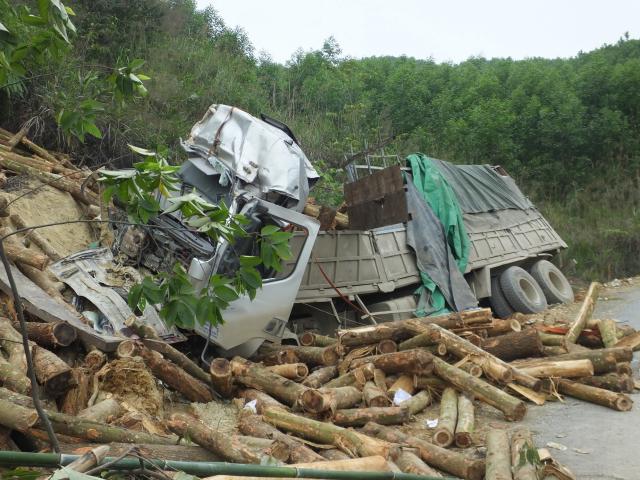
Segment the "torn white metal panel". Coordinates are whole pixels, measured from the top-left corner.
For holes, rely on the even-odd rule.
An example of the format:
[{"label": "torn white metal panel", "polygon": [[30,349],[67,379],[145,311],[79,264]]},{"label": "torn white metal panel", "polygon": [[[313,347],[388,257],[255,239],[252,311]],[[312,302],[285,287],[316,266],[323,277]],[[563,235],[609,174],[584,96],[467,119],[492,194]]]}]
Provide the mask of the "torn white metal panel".
[{"label": "torn white metal panel", "polygon": [[199,123],[194,125],[188,139],[182,143],[183,147],[190,155],[203,158],[211,165],[211,171],[230,177],[236,177],[259,188],[262,193],[276,192],[304,203],[308,194],[309,180],[313,181],[319,177],[317,173],[297,143],[283,131],[237,108],[224,105],[212,105]]}]

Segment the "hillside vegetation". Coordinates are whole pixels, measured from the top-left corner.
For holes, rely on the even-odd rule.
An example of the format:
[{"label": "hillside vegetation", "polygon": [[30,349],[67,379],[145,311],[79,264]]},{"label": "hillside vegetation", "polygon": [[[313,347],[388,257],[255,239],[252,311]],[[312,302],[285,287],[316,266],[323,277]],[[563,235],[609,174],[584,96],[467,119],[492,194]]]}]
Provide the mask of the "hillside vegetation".
[{"label": "hillside vegetation", "polygon": [[[148,147],[167,146],[174,161],[180,162],[179,137],[184,137],[212,102],[235,105],[255,114],[264,112],[289,124],[311,160],[325,173],[316,195],[324,202],[338,203],[344,154],[386,141],[385,152],[403,155],[416,151],[455,162],[500,164],[516,179],[571,246],[561,259],[569,274],[606,279],[640,272],[640,40],[625,38],[611,45],[567,59],[531,59],[523,60],[472,58],[457,65],[403,57],[343,58],[338,44],[331,37],[317,51],[295,51],[286,66],[275,63],[265,54],[258,53],[242,29],[230,29],[213,9],[197,11],[194,2],[183,0],[139,0],[128,2],[112,0],[79,0],[65,2],[74,9],[77,32],[71,47],[60,54],[29,66],[27,79],[0,89],[0,125],[13,130],[37,116],[31,135],[49,147],[73,152],[78,160],[94,166],[108,161],[122,167],[130,161],[126,143]],[[84,142],[62,133],[55,121],[57,113],[81,111],[83,101],[97,96],[95,78],[114,66],[129,65],[135,59],[143,59],[148,95],[133,102],[103,101],[95,121],[102,138],[86,135]],[[12,25],[0,14],[0,22]]]}]

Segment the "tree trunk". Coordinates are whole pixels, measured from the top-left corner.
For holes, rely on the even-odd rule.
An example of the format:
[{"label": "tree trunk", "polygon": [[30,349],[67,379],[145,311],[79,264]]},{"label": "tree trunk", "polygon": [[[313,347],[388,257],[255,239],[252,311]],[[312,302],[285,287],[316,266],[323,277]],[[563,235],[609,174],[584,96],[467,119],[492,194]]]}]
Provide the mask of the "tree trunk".
[{"label": "tree trunk", "polygon": [[581,360],[549,361],[542,365],[521,368],[520,370],[528,374],[537,378],[550,377],[576,378],[595,375],[593,365],[590,360],[584,359]]},{"label": "tree trunk", "polygon": [[310,332],[305,332],[299,337],[301,346],[306,346],[325,347],[335,345],[337,344],[338,340],[335,338],[314,333]]},{"label": "tree trunk", "polygon": [[[27,237],[34,243],[54,262],[60,260],[62,257],[51,245],[47,239],[43,237],[41,233],[37,230],[32,230],[25,233],[25,237]],[[12,214],[10,218],[15,227],[19,229],[27,228],[29,226],[23,218],[18,214]]]},{"label": "tree trunk", "polygon": [[115,419],[124,413],[124,409],[118,401],[112,398],[108,398],[79,412],[76,418],[102,423],[107,423],[110,418]]},{"label": "tree trunk", "polygon": [[453,443],[458,413],[458,401],[456,391],[452,388],[446,388],[442,394],[440,406],[438,424],[432,439],[433,443],[441,447],[448,447]]},{"label": "tree trunk", "polygon": [[[435,335],[431,332],[427,332],[412,337],[402,342],[398,346],[399,351],[409,350],[417,348],[426,347],[437,345],[439,341],[439,335]],[[438,338],[434,339],[434,337],[438,337]]]},{"label": "tree trunk", "polygon": [[338,370],[337,366],[327,366],[318,368],[310,373],[309,376],[302,381],[302,384],[310,388],[319,388],[327,383],[332,379],[338,374]]},{"label": "tree trunk", "polygon": [[228,462],[260,464],[265,457],[273,457],[283,462],[289,459],[290,451],[287,445],[278,440],[272,440],[236,435],[232,435],[209,426],[192,417],[174,414],[167,423],[170,430],[181,437],[185,437],[218,455]]},{"label": "tree trunk", "polygon": [[362,408],[344,409],[335,411],[331,419],[333,424],[345,427],[359,427],[363,426],[369,422],[374,422],[383,425],[398,425],[407,422],[410,418],[410,414],[408,410],[402,407],[376,407]]},{"label": "tree trunk", "polygon": [[[309,468],[327,471],[352,471],[356,472],[365,471],[388,472],[392,471],[388,464],[387,460],[383,457],[378,455],[359,458],[352,458],[319,462],[290,464],[289,467],[300,468]],[[235,480],[247,480],[243,476]]]},{"label": "tree trunk", "polygon": [[602,376],[592,376],[576,379],[576,381],[583,384],[605,389],[610,391],[622,393],[633,393],[634,389],[634,383],[633,378],[626,374],[610,373]]},{"label": "tree trunk", "polygon": [[233,380],[230,362],[224,358],[216,358],[211,362],[210,367],[211,382],[214,390],[224,398],[231,398],[234,390]]},{"label": "tree trunk", "polygon": [[633,352],[630,348],[610,348],[612,349],[589,350],[583,350],[553,357],[553,359],[546,358],[516,361],[511,365],[519,369],[525,367],[543,365],[551,361],[561,361],[587,359],[593,364],[595,374],[601,374],[616,371],[616,364],[619,362],[628,362],[632,360]]},{"label": "tree trunk", "polygon": [[389,390],[386,384],[386,375],[382,370],[378,369],[374,369],[372,382],[383,392],[385,393]]},{"label": "tree trunk", "polygon": [[536,465],[531,460],[531,451],[535,451],[535,446],[532,440],[530,431],[524,427],[518,427],[511,433],[511,461],[513,476],[514,480],[538,480]]},{"label": "tree trunk", "polygon": [[373,364],[369,363],[365,363],[359,367],[352,370],[336,378],[325,384],[325,388],[335,388],[345,386],[355,386],[362,389],[367,381],[373,378],[375,368]]},{"label": "tree trunk", "polygon": [[[318,365],[327,366],[338,365],[339,357],[335,346],[322,347],[304,346],[299,347],[287,347],[286,350],[293,351],[300,362],[303,362],[309,365]],[[288,363],[298,363],[296,362],[285,362]]]},{"label": "tree trunk", "polygon": [[430,394],[427,389],[422,391],[414,395],[410,398],[401,403],[400,406],[408,411],[412,415],[416,415],[422,411],[431,403],[432,399]]},{"label": "tree trunk", "polygon": [[351,457],[337,448],[333,448],[331,449],[322,449],[318,452],[324,459],[329,460],[343,460],[350,459]]},{"label": "tree trunk", "polygon": [[599,321],[599,329],[603,343],[605,348],[613,348],[618,341],[617,332],[617,322],[613,319],[604,319]]},{"label": "tree trunk", "polygon": [[616,371],[615,373],[628,375],[629,376],[633,376],[633,370],[631,366],[631,363],[627,362],[621,362],[616,364]]},{"label": "tree trunk", "polygon": [[396,342],[390,339],[384,339],[379,342],[376,348],[376,354],[384,354],[396,352],[398,351],[398,346]]},{"label": "tree trunk", "polygon": [[307,389],[302,394],[299,401],[306,411],[314,413],[319,413],[331,410],[334,411],[337,409],[348,408],[362,401],[362,393],[358,388],[351,386],[344,387],[315,389]]},{"label": "tree trunk", "polygon": [[439,358],[434,359],[435,372],[437,376],[453,385],[457,388],[473,397],[477,398],[490,405],[502,411],[507,419],[518,421],[522,419],[526,413],[526,407],[524,402],[485,382],[468,374],[462,370],[448,364]]},{"label": "tree trunk", "polygon": [[471,375],[477,378],[479,378],[484,374],[483,370],[480,365],[477,364],[473,362],[469,361],[470,362],[466,362],[463,364],[457,367],[465,371]]},{"label": "tree trunk", "polygon": [[280,408],[284,410],[288,410],[288,407],[274,399],[274,398],[263,392],[252,388],[248,388],[238,392],[238,398],[244,398],[247,402],[255,400],[256,402],[256,410],[258,414],[262,414],[265,408],[268,407]]},{"label": "tree trunk", "polygon": [[64,396],[61,406],[60,411],[70,415],[76,415],[82,410],[86,409],[90,396],[90,387],[92,379],[87,369],[83,367],[73,368],[73,374],[75,386],[68,390]]},{"label": "tree trunk", "polygon": [[191,359],[171,345],[160,339],[144,338],[141,342],[149,349],[159,353],[168,360],[172,362],[179,367],[183,369],[190,375],[207,385],[211,382],[210,376]]},{"label": "tree trunk", "polygon": [[34,426],[38,421],[38,414],[34,409],[15,404],[7,400],[1,399],[0,402],[0,425],[12,430],[16,430],[21,432],[25,432]]},{"label": "tree trunk", "polygon": [[391,405],[391,402],[385,393],[379,388],[376,385],[373,381],[368,381],[365,385],[362,392],[365,403],[368,407],[387,407]]},{"label": "tree trunk", "polygon": [[266,367],[268,370],[281,376],[297,382],[301,382],[303,380],[309,375],[309,371],[307,365],[303,363],[297,363],[293,364],[284,364]]},{"label": "tree trunk", "polygon": [[564,336],[562,335],[543,332],[539,331],[538,333],[541,341],[544,346],[564,346]]},{"label": "tree trunk", "polygon": [[290,460],[295,463],[324,461],[324,458],[296,439],[279,431],[274,427],[262,421],[261,416],[250,414],[252,415],[242,415],[238,422],[238,429],[244,435],[279,441],[287,445],[290,451]]},{"label": "tree trunk", "polygon": [[505,384],[513,382],[514,374],[513,369],[491,358],[476,356],[471,356],[469,359],[471,363],[479,366],[486,377],[500,383]]},{"label": "tree trunk", "polygon": [[571,343],[576,343],[577,340],[580,334],[585,327],[587,322],[592,315],[601,285],[596,282],[592,282],[586,294],[578,314],[565,335],[565,345]]},{"label": "tree trunk", "polygon": [[510,443],[507,432],[503,430],[492,429],[487,432],[486,439],[486,467],[485,480],[512,480],[511,465]]},{"label": "tree trunk", "polygon": [[438,472],[430,467],[415,454],[403,448],[401,453],[395,461],[396,464],[402,472],[411,474],[435,477],[441,477],[442,475]]},{"label": "tree trunk", "polygon": [[389,444],[366,436],[352,430],[346,429],[332,424],[306,418],[278,409],[267,407],[263,414],[265,421],[282,430],[288,431],[311,441],[324,444],[333,445],[353,456],[362,456],[380,455],[386,458],[397,450]]},{"label": "tree trunk", "polygon": [[392,443],[396,443],[410,446],[419,450],[420,458],[429,465],[452,475],[469,480],[482,480],[484,475],[484,462],[480,460],[472,460],[459,453],[439,447],[423,439],[407,435],[395,428],[388,427],[373,423],[368,423],[362,430],[363,433],[379,438]]},{"label": "tree trunk", "polygon": [[491,337],[503,335],[514,332],[518,332],[522,330],[522,326],[517,320],[513,319],[508,319],[504,320],[498,319],[493,319],[489,328],[487,328],[487,335]]},{"label": "tree trunk", "polygon": [[[26,322],[28,338],[41,346],[50,348],[70,346],[76,340],[77,336],[76,329],[66,322],[59,322],[46,323],[34,322]],[[14,324],[14,328],[19,329],[19,325]]]},{"label": "tree trunk", "polygon": [[163,358],[161,354],[151,350],[137,341],[127,340],[120,343],[117,349],[117,353],[120,358],[128,358],[140,356],[154,375],[173,389],[179,392],[191,401],[196,402],[207,403],[213,400],[213,396],[207,385],[195,378],[173,363]]},{"label": "tree trunk", "polygon": [[262,362],[265,366],[269,366],[281,364],[297,363],[301,360],[297,356],[296,352],[290,349],[274,349],[270,346],[263,346],[258,350],[258,354],[254,355],[252,359],[257,362]]},{"label": "tree trunk", "polygon": [[640,350],[640,331],[638,331],[622,338],[613,347],[626,347],[630,348],[634,351]]},{"label": "tree trunk", "polygon": [[0,383],[7,388],[16,392],[26,395],[31,395],[31,381],[20,368],[4,359],[4,358],[0,353]]},{"label": "tree trunk", "polygon": [[103,352],[97,349],[98,348],[93,348],[86,354],[83,363],[86,368],[91,372],[94,373],[101,369],[105,365],[107,361],[107,355]]},{"label": "tree trunk", "polygon": [[620,393],[616,393],[600,388],[579,383],[564,379],[558,379],[557,388],[560,393],[576,398],[603,406],[620,411],[628,411],[632,408],[633,402],[628,396]]},{"label": "tree trunk", "polygon": [[474,410],[474,406],[472,401],[466,395],[462,394],[458,396],[458,413],[455,431],[455,443],[458,448],[467,448],[471,446],[472,441],[471,434],[474,430],[475,421]]},{"label": "tree trunk", "polygon": [[534,357],[543,355],[543,345],[536,329],[528,329],[520,331],[514,332],[499,336],[492,337],[483,341],[482,346],[483,349],[500,359],[506,361],[522,358]]},{"label": "tree trunk", "polygon": [[411,373],[424,375],[428,375],[433,369],[433,355],[428,352],[416,349],[399,352],[365,357],[356,359],[351,362],[350,369],[354,369],[368,363],[372,363],[374,367],[382,370],[386,373]]},{"label": "tree trunk", "polygon": [[[7,257],[14,262],[29,265],[43,271],[49,262],[49,257],[30,249],[26,248],[15,239],[15,235],[5,239],[3,242],[4,249]],[[7,227],[2,227],[0,230],[0,236],[8,235],[11,231]]]}]

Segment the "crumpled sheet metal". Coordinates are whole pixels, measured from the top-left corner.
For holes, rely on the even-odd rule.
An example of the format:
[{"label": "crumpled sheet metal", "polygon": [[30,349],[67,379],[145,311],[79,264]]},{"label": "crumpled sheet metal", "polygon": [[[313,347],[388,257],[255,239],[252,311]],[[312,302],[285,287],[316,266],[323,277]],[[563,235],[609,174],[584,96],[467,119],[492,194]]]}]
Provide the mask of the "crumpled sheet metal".
[{"label": "crumpled sheet metal", "polygon": [[208,161],[214,171],[230,177],[236,177],[259,188],[262,193],[276,192],[304,203],[308,194],[309,183],[320,177],[302,150],[285,132],[237,108],[224,105],[212,105],[201,120],[193,126],[189,138],[181,144],[189,155],[203,158]]}]

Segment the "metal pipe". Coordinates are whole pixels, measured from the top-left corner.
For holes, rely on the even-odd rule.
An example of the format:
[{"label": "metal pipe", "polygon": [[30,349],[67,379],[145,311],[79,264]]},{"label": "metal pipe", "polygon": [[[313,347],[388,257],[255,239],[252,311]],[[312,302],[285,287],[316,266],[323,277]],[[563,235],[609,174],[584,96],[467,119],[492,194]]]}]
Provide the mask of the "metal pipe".
[{"label": "metal pipe", "polygon": [[[221,462],[206,462],[174,461],[155,459],[145,459],[145,464],[154,466],[161,469],[182,471],[192,475],[204,476],[223,475],[252,476],[276,478],[322,478],[332,480],[456,480],[451,477],[435,477],[413,474],[390,472],[358,471],[338,471],[307,468],[299,468],[288,466],[269,466],[250,464],[240,464]],[[45,453],[0,451],[0,467],[16,467],[21,466],[30,467],[53,468],[67,465],[77,459],[80,455]],[[109,469],[120,470],[131,470],[140,468],[142,461],[138,458],[124,458],[109,466]],[[102,463],[113,461],[115,457],[106,457]]]}]

